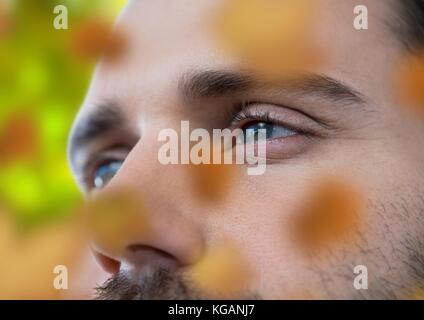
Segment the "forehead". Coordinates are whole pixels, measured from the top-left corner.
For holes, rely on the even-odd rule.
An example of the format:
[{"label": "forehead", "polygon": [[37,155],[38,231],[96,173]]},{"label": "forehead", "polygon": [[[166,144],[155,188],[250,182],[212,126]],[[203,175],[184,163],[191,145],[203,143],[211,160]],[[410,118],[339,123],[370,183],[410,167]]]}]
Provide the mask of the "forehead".
[{"label": "forehead", "polygon": [[[130,2],[120,17],[117,24],[125,29],[130,34],[131,40],[140,49],[147,50],[145,59],[150,58],[149,54],[153,54],[157,59],[173,52],[189,52],[186,48],[209,45],[208,50],[213,49],[216,45],[214,37],[217,17],[221,15],[230,0],[140,0]],[[353,28],[354,8],[359,5],[357,0],[310,0],[314,13],[312,17],[316,31],[315,37],[331,48],[341,44],[348,49],[361,42],[369,40],[377,40],[382,41],[381,35],[388,36],[389,31],[387,25],[395,13],[391,6],[392,0],[364,0],[359,3],[367,7],[370,15],[370,30],[359,32]],[[269,0],[264,0],[264,7]],[[257,29],[265,26],[258,25]],[[239,0],[240,5],[244,2]],[[245,3],[253,2],[248,0]]]},{"label": "forehead", "polygon": [[[95,75],[88,97],[89,103],[83,108],[88,108],[92,105],[102,103],[96,100],[123,98],[138,101],[142,97],[144,101],[152,94],[151,89],[155,88],[155,93],[166,95],[171,99],[170,92],[175,89],[175,84],[180,76],[190,70],[203,69],[207,70],[237,68],[238,61],[227,55],[217,43],[214,29],[216,16],[225,0],[146,0],[142,1],[130,1],[116,23],[117,27],[125,33],[128,40],[128,48],[125,58],[116,65],[100,64]],[[390,1],[382,0],[365,0],[360,3],[368,7],[370,29],[365,31],[355,30],[353,26],[354,9],[357,4],[356,0],[316,0],[316,11],[314,16],[316,20],[315,41],[325,48],[329,63],[321,70],[324,74],[337,78],[344,78],[348,75],[348,81],[357,88],[369,91],[382,85],[373,81],[372,74],[378,73],[385,78],[390,60],[394,60],[398,49],[395,38],[390,32],[386,22],[393,13],[389,5]],[[382,51],[387,56],[381,60]]]}]

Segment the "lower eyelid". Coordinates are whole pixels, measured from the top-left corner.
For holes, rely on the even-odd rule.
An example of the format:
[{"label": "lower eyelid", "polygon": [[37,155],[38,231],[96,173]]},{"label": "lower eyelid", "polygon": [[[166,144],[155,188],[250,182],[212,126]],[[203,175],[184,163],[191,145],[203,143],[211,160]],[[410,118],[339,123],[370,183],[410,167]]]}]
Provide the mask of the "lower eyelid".
[{"label": "lower eyelid", "polygon": [[270,140],[266,140],[266,148],[267,158],[272,160],[273,159],[277,160],[282,159],[286,159],[291,158],[306,151],[311,145],[312,147],[313,139],[304,135],[299,134],[291,136],[281,138],[277,138]]}]

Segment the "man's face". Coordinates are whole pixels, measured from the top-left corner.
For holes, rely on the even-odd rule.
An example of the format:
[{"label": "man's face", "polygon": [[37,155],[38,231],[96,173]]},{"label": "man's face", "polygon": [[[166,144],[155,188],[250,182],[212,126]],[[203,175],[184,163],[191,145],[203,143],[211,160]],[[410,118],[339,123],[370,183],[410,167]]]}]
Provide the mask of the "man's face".
[{"label": "man's face", "polygon": [[[392,79],[397,64],[405,53],[386,22],[396,14],[389,1],[361,1],[369,8],[370,30],[356,31],[353,26],[355,1],[319,0],[319,25],[314,36],[329,59],[319,69],[295,82],[271,80],[261,84],[243,78],[249,71],[241,67],[239,61],[221,49],[211,28],[212,15],[225,1],[208,0],[190,1],[132,1],[118,20],[117,27],[129,39],[125,57],[116,63],[100,63],[74,129],[78,143],[70,149],[73,169],[83,189],[89,194],[97,186],[97,193],[110,194],[121,188],[130,188],[146,201],[146,218],[152,228],[147,235],[143,232],[123,240],[120,250],[108,251],[100,242],[95,245],[96,256],[107,271],[117,274],[114,284],[105,287],[104,297],[143,298],[214,296],[185,281],[182,275],[194,268],[213,247],[229,240],[252,271],[247,287],[238,297],[259,297],[267,299],[302,298],[392,298],[407,295],[424,276],[423,199],[424,122],[411,116],[396,99]],[[164,143],[158,141],[159,131],[169,128],[179,130],[182,120],[189,120],[191,129],[253,128],[261,123],[273,133],[268,136],[266,173],[259,176],[248,176],[245,171],[230,177],[224,187],[225,195],[216,202],[197,199],[191,171],[184,165],[163,165],[158,160],[158,150]],[[348,240],[329,245],[312,242],[308,248],[297,240],[295,221],[321,179],[336,179],[358,192],[362,204],[354,230],[341,230],[345,234],[354,233]],[[356,276],[353,271],[359,264],[368,268],[368,290],[356,290],[353,283]],[[112,178],[107,184],[96,174],[101,166]],[[138,286],[137,294],[127,288]],[[90,135],[89,143],[81,136]],[[159,291],[160,284],[167,288]]]}]

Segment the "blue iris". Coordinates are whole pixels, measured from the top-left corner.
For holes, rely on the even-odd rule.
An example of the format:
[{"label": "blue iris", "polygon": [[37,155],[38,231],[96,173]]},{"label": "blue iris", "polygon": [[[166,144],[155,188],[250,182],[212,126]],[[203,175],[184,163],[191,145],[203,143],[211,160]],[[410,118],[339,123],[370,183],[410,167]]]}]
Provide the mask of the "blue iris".
[{"label": "blue iris", "polygon": [[94,186],[97,188],[102,188],[107,185],[112,178],[114,177],[121,167],[123,162],[121,161],[112,161],[100,166],[96,171],[94,177]]},{"label": "blue iris", "polygon": [[266,122],[257,122],[252,124],[245,127],[244,130],[246,134],[246,139],[249,135],[252,140],[251,141],[257,141],[258,137],[259,130],[264,129],[266,130],[266,139],[269,140],[288,137],[293,136],[297,134],[297,132],[281,125],[277,125],[272,123]]}]

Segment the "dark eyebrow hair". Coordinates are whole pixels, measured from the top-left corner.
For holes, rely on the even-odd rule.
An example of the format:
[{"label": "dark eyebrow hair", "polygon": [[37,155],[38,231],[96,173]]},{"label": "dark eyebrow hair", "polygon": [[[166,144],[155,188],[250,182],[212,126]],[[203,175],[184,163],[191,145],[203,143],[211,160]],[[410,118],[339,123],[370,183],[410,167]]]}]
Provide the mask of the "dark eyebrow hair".
[{"label": "dark eyebrow hair", "polygon": [[295,93],[314,95],[320,97],[347,104],[357,103],[362,104],[366,102],[366,98],[356,90],[336,79],[320,74],[305,74],[279,81],[263,81],[246,72],[216,71],[207,71],[189,72],[183,76],[179,84],[179,89],[184,99],[190,101],[195,99],[208,98],[239,93],[250,89],[263,87],[267,88],[272,87],[278,87],[291,90]]},{"label": "dark eyebrow hair", "polygon": [[76,124],[72,130],[68,144],[68,157],[70,160],[71,164],[74,162],[75,154],[78,149],[88,144],[95,139],[108,132],[111,132],[121,127],[125,120],[124,116],[118,107],[113,103],[106,103],[96,107],[93,111],[86,116],[83,116]]},{"label": "dark eyebrow hair", "polygon": [[199,98],[207,98],[222,95],[231,94],[248,89],[254,82],[253,78],[246,74],[242,73],[236,73],[225,71],[213,71],[205,70],[207,71],[189,72],[184,74],[179,83],[179,89],[185,99],[189,100]]},{"label": "dark eyebrow hair", "polygon": [[287,87],[299,90],[303,93],[310,93],[321,96],[321,97],[330,99],[337,102],[362,104],[367,102],[367,100],[360,92],[336,79],[324,75],[314,74],[308,74],[308,75],[289,81]]}]

